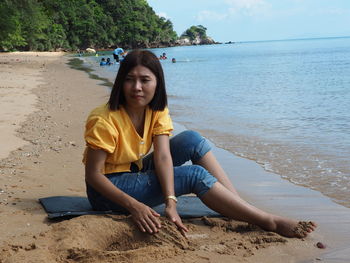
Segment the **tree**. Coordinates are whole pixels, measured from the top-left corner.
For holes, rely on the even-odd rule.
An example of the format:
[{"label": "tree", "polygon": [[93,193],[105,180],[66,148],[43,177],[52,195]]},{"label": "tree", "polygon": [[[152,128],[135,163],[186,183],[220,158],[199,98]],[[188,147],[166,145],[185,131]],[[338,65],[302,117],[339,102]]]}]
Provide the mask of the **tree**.
[{"label": "tree", "polygon": [[13,1],[6,1],[8,0],[0,2],[0,49],[5,50],[12,50],[18,46],[23,46],[27,44],[27,43],[22,35],[21,25],[20,18],[20,14],[14,6]]},{"label": "tree", "polygon": [[13,49],[24,50],[49,50],[66,49],[75,50],[89,47],[98,48],[106,48],[118,45],[128,48],[156,46],[160,43],[164,45],[172,44],[177,38],[171,21],[157,16],[146,0],[28,0],[0,0],[0,49],[7,50]]},{"label": "tree", "polygon": [[206,34],[206,30],[208,29],[201,25],[197,25],[199,26],[192,26],[184,32],[181,36],[182,37],[187,37],[192,41],[196,39],[198,37],[203,40],[208,38]]},{"label": "tree", "polygon": [[21,19],[20,19],[22,34],[27,43],[25,47],[26,50],[45,50],[45,46],[41,43],[46,39],[46,34],[45,30],[49,27],[50,21],[46,15],[43,8],[42,4],[36,0],[16,0],[16,7],[20,15]]}]

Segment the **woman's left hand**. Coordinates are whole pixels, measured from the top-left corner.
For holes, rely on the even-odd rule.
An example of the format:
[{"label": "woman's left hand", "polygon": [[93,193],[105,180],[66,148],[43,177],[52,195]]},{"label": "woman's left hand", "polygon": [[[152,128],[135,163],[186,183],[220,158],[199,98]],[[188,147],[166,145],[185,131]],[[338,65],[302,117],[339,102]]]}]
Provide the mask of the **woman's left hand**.
[{"label": "woman's left hand", "polygon": [[188,232],[188,230],[184,224],[183,224],[181,219],[176,209],[176,205],[167,205],[165,209],[165,214],[169,220],[175,224],[183,236],[186,237],[186,232]]}]

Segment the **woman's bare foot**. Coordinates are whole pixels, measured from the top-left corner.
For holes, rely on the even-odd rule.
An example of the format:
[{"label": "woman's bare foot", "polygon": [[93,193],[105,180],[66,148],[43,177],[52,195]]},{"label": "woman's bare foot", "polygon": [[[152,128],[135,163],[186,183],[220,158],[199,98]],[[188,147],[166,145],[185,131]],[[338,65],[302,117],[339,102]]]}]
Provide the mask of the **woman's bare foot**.
[{"label": "woman's bare foot", "polygon": [[272,221],[273,222],[267,229],[267,230],[275,232],[283,236],[288,237],[304,238],[305,237],[310,233],[315,230],[317,226],[314,222],[310,221],[309,222],[303,221],[297,221],[282,217],[278,216],[273,216]]}]

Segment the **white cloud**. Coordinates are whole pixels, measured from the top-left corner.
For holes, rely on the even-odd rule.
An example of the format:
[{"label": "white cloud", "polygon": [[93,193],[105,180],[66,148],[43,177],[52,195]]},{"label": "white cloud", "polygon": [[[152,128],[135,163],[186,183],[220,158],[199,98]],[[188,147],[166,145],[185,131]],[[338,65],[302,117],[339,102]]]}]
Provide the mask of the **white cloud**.
[{"label": "white cloud", "polygon": [[255,8],[258,6],[264,5],[266,3],[262,0],[225,0],[225,2],[231,6],[233,6],[240,9],[250,9]]},{"label": "white cloud", "polygon": [[156,14],[160,17],[162,17],[168,19],[169,19],[169,18],[165,12],[160,12]]},{"label": "white cloud", "polygon": [[265,0],[223,0],[227,7],[225,12],[218,12],[206,10],[201,11],[197,14],[196,18],[199,22],[211,20],[212,21],[221,21],[231,17],[246,16],[255,17],[259,17],[269,15],[271,7]]},{"label": "white cloud", "polygon": [[198,21],[202,22],[203,21],[211,20],[218,21],[223,20],[228,16],[227,14],[223,14],[216,12],[205,10],[203,10],[198,13],[197,17],[196,17]]},{"label": "white cloud", "polygon": [[315,10],[315,12],[313,13],[324,15],[350,15],[350,9],[333,8],[328,8],[330,9],[323,9]]},{"label": "white cloud", "polygon": [[226,4],[228,4],[229,8],[228,7],[229,13],[232,16],[241,14],[243,15],[252,16],[257,16],[266,15],[268,14],[271,7],[271,5],[265,1],[263,0],[225,0]]}]

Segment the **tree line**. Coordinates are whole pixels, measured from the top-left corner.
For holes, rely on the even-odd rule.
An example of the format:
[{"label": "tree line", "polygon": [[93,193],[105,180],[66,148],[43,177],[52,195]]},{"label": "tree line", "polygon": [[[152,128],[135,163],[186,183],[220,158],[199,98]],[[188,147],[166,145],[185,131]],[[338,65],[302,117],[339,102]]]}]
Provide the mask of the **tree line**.
[{"label": "tree line", "polygon": [[88,47],[99,48],[109,48],[118,45],[128,48],[143,47],[153,47],[159,45],[170,45],[176,41],[178,37],[170,20],[157,16],[146,0],[0,0],[0,50],[37,50],[41,51],[62,49],[67,50],[84,49]]},{"label": "tree line", "polygon": [[0,0],[0,50],[33,50],[44,51],[85,49],[89,47],[100,49],[114,47],[118,45],[126,48],[172,46],[177,44],[178,39],[187,38],[192,41],[199,37],[203,40],[209,39],[206,35],[206,28],[200,25],[190,27],[179,38],[173,28],[171,20],[156,15],[154,11],[148,4],[146,0]]}]

